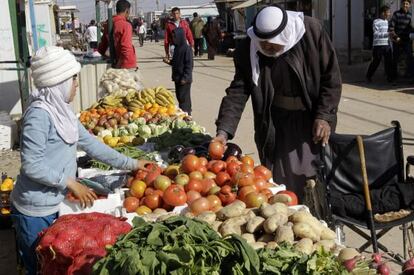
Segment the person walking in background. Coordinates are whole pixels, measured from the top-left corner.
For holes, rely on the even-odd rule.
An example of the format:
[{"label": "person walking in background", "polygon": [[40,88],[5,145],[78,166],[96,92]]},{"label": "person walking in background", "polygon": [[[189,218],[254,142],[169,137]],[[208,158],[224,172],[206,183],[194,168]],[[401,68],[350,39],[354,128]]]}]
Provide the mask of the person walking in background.
[{"label": "person walking in background", "polygon": [[189,26],[186,20],[182,19],[181,16],[180,10],[178,7],[174,7],[171,11],[171,14],[172,18],[167,21],[165,28],[164,47],[165,49],[166,59],[170,59],[171,53],[169,52],[173,52],[173,46],[172,31],[176,28],[182,28],[184,32],[187,43],[192,47],[194,46],[194,40]]},{"label": "person walking in background", "polygon": [[372,82],[372,77],[377,69],[380,63],[382,58],[384,57],[384,67],[387,78],[388,81],[392,81],[392,52],[390,42],[391,44],[390,38],[388,22],[391,14],[389,6],[382,6],[380,10],[380,18],[374,20],[373,25],[373,39],[372,60],[369,66],[366,76],[368,82]]},{"label": "person walking in background", "polygon": [[89,25],[85,32],[85,38],[88,43],[90,48],[92,49],[96,49],[98,47],[97,36],[97,28],[95,20],[91,20]]},{"label": "person walking in background", "polygon": [[165,59],[165,62],[172,66],[172,80],[174,81],[175,85],[176,96],[179,103],[179,107],[184,111],[191,115],[192,108],[191,101],[191,92],[190,94],[192,80],[193,60],[193,56],[191,47],[187,43],[185,35],[185,31],[181,28],[177,28],[172,31],[172,35],[174,46],[175,46],[173,55],[172,60]]},{"label": "person walking in background", "polygon": [[147,30],[146,32],[146,27],[143,21],[139,26],[138,24],[137,30],[138,28],[137,32],[139,40],[140,47],[143,47],[146,34]]},{"label": "person walking in background", "polygon": [[157,44],[159,41],[158,37],[159,35],[159,26],[158,21],[154,20],[151,25],[152,34],[151,39],[151,43],[153,39]]},{"label": "person walking in background", "polygon": [[398,67],[399,59],[404,52],[406,56],[406,67],[407,65],[405,76],[408,77],[411,69],[412,63],[412,51],[410,37],[410,33],[412,30],[411,24],[412,16],[411,12],[409,11],[410,7],[410,0],[401,0],[401,9],[395,12],[392,17],[390,24],[390,29],[389,29],[392,34],[392,38],[393,42],[392,46],[393,54],[393,65],[392,67],[393,79],[396,79],[398,76]]},{"label": "person walking in background", "polygon": [[[115,53],[115,63],[113,66],[116,68],[134,69],[135,71],[137,68],[137,63],[136,58],[135,49],[132,43],[132,24],[127,20],[131,6],[129,2],[125,0],[119,0],[116,4],[116,11],[117,15],[113,17],[113,33]],[[98,50],[101,55],[105,55],[106,52],[109,46],[109,38],[107,24],[104,28],[104,34],[101,42],[98,47]]]},{"label": "person walking in background", "polygon": [[202,31],[204,26],[204,23],[200,16],[199,18],[197,11],[193,15],[194,18],[191,22],[190,27],[193,35],[194,41],[194,55],[197,56],[202,56],[202,49],[203,35]]},{"label": "person walking in background", "polygon": [[220,27],[217,20],[213,20],[211,16],[207,17],[207,22],[203,28],[202,32],[206,39],[207,43],[208,58],[209,60],[213,60],[215,59],[215,55],[217,51],[221,37],[221,32]]}]

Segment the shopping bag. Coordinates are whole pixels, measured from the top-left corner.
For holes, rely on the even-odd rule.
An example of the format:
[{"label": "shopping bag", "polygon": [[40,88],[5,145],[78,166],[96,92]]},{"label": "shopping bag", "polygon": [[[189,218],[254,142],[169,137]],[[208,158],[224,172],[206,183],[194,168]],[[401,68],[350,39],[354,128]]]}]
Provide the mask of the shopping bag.
[{"label": "shopping bag", "polygon": [[207,43],[205,37],[203,37],[202,40],[202,49],[204,52],[207,51]]}]

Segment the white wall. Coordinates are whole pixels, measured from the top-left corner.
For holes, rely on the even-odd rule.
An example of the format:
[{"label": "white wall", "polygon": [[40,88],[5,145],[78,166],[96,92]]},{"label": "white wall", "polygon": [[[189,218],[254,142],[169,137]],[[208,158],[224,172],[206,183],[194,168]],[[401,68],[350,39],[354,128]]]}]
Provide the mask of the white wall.
[{"label": "white wall", "polygon": [[[6,111],[11,114],[17,114],[21,113],[21,107],[17,71],[10,71],[0,70],[0,111]],[[2,5],[0,9],[0,61],[11,61],[15,60],[15,51],[13,41],[13,36],[12,32],[10,16],[9,11],[8,1],[2,1]],[[12,68],[16,66],[13,64],[0,64],[1,68]]]},{"label": "white wall", "polygon": [[[333,0],[333,37],[335,48],[340,49],[347,49],[348,45],[348,31],[347,33],[348,20],[347,16],[348,12],[347,0]],[[364,1],[360,0],[352,0],[351,3],[352,12],[351,15],[351,31],[352,49],[359,49],[363,48],[364,23],[363,19]]]}]

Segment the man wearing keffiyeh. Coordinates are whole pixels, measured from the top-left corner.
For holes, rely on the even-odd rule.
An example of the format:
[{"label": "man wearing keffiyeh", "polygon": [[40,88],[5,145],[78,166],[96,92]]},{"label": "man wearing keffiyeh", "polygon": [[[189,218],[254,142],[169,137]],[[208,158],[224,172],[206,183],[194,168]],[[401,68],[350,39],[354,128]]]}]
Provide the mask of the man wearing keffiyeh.
[{"label": "man wearing keffiyeh", "polygon": [[320,147],[327,143],[331,132],[335,129],[342,84],[337,58],[331,41],[317,19],[305,16],[300,12],[287,11],[278,6],[268,6],[259,11],[247,33],[248,37],[235,50],[234,61],[236,70],[234,78],[222,101],[217,121],[217,135],[215,139],[225,143],[234,136],[247,100],[251,95],[254,115],[255,140],[261,162],[273,171],[274,182],[287,185],[287,189],[295,191],[299,198],[303,198],[305,181],[315,176],[316,172],[313,163],[319,154]]}]

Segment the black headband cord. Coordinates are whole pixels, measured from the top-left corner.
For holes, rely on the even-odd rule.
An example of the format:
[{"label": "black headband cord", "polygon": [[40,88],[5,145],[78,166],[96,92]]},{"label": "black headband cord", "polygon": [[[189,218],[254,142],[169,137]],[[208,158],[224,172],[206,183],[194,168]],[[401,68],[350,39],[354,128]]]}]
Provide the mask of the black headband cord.
[{"label": "black headband cord", "polygon": [[288,18],[287,13],[284,9],[277,5],[273,5],[279,8],[282,12],[283,15],[281,23],[278,28],[270,32],[263,32],[258,29],[256,25],[256,20],[258,15],[261,11],[258,12],[255,17],[253,21],[253,29],[254,33],[258,38],[263,39],[269,39],[274,37],[280,34],[285,28],[287,24]]}]

